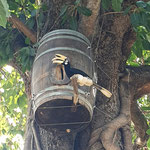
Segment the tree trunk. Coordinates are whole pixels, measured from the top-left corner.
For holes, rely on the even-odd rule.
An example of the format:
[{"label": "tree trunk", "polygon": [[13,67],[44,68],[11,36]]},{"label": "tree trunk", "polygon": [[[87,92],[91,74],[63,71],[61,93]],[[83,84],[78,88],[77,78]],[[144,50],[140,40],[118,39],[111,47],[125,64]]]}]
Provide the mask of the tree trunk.
[{"label": "tree trunk", "polygon": [[[126,61],[130,55],[131,47],[135,39],[135,34],[131,27],[129,16],[121,13],[107,12],[107,13],[100,10],[101,2],[100,0],[95,0],[91,1],[89,0],[82,3],[93,11],[91,17],[80,16],[78,24],[79,26],[78,30],[89,38],[91,42],[92,46],[92,51],[94,55],[94,59],[97,70],[98,78],[98,84],[104,87],[110,91],[114,95],[109,99],[105,97],[105,96],[98,92],[97,91],[96,105],[95,103],[94,113],[92,121],[88,127],[82,131],[77,133],[72,133],[60,134],[57,130],[51,129],[47,131],[43,129],[36,125],[36,123],[32,122],[32,117],[31,106],[29,109],[29,113],[27,126],[26,131],[25,150],[72,150],[122,150],[120,149],[129,150],[133,150],[132,143],[131,144],[132,139],[131,135],[130,128],[131,115],[135,113],[130,111],[131,107],[131,102],[135,102],[136,99],[149,92],[149,90],[145,93],[141,91],[139,96],[137,90],[141,87],[145,87],[145,83],[146,84],[150,82],[148,75],[146,77],[141,75],[142,78],[145,78],[145,82],[139,81],[138,86],[135,86],[138,78],[136,78],[137,74],[132,66],[126,70]],[[45,23],[43,26],[42,30],[38,30],[38,39],[40,39],[43,35],[52,30],[60,28],[60,22],[59,18],[60,10],[63,4],[69,4],[73,2],[70,0],[42,0],[49,8],[45,14]],[[148,126],[145,125],[145,131]],[[132,119],[134,120],[134,114]],[[145,139],[145,134],[143,136]],[[146,72],[147,70],[143,70]]]}]

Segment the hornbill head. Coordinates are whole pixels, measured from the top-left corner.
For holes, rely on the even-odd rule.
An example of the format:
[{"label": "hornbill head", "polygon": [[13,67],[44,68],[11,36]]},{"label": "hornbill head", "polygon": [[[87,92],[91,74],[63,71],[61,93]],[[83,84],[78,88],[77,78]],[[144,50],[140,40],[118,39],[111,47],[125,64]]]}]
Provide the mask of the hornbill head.
[{"label": "hornbill head", "polygon": [[52,60],[53,63],[59,64],[68,65],[69,63],[69,61],[67,57],[63,55],[59,54],[55,54],[55,56]]}]

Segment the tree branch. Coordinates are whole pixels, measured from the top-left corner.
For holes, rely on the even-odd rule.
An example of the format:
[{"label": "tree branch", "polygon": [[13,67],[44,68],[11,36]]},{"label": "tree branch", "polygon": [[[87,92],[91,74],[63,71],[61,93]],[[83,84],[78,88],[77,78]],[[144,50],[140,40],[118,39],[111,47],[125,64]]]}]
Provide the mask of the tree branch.
[{"label": "tree branch", "polygon": [[83,32],[82,33],[86,35],[87,37],[91,37],[93,34],[94,32],[95,34],[95,28],[98,22],[98,18],[100,6],[101,0],[88,0],[87,5],[87,9],[88,7],[91,11],[92,9],[92,15],[88,17],[86,16],[82,16],[81,22],[80,22],[79,26],[79,30]]},{"label": "tree branch", "polygon": [[24,35],[25,35],[30,39],[32,43],[36,43],[37,42],[36,35],[33,31],[32,31],[19,20],[16,16],[12,15],[11,18],[10,16],[8,20],[14,25],[12,26],[18,29],[18,30],[24,33]]},{"label": "tree branch", "polygon": [[120,92],[121,106],[120,115],[105,126],[109,127],[105,129],[102,133],[101,138],[104,148],[107,150],[113,149],[114,150],[120,150],[119,146],[114,143],[113,142],[114,133],[120,128],[126,125],[130,122],[130,101],[132,97],[131,98],[131,94],[129,90],[128,92],[129,86],[126,82],[121,82],[120,85]]},{"label": "tree branch", "polygon": [[150,78],[149,74],[150,70],[150,66],[130,67],[132,66],[128,67],[127,66],[127,70],[126,75],[121,79],[127,82],[133,90],[132,91],[133,98],[131,100],[131,119],[133,122],[135,126],[135,130],[136,130],[138,136],[137,140],[136,140],[134,145],[134,149],[137,149],[137,147],[143,147],[145,144],[148,138],[146,132],[148,128],[147,122],[144,116],[141,111],[138,107],[138,105],[136,101],[138,99],[144,95],[150,93]]},{"label": "tree branch", "polygon": [[[89,142],[89,146],[91,146],[98,140],[99,136],[101,140],[103,145],[106,150],[112,150],[110,149],[116,150],[120,150],[120,147],[115,143],[114,142],[114,136],[118,129],[126,125],[130,122],[130,101],[132,97],[131,98],[131,93],[129,93],[128,88],[129,85],[125,82],[121,82],[120,87],[120,92],[121,106],[121,110],[119,116],[117,117],[113,120],[104,126],[96,130],[91,134],[91,138]],[[126,144],[127,146],[127,144],[132,145],[130,144],[129,141],[125,141],[129,143]]]},{"label": "tree branch", "polygon": [[126,74],[122,79],[123,81],[127,81],[133,88],[134,86],[134,94],[133,92],[134,96],[133,99],[136,100],[143,96],[144,95],[150,93],[150,76],[149,74],[150,70],[150,66],[146,66],[134,67],[129,66],[128,65]]},{"label": "tree branch", "polygon": [[136,101],[132,101],[131,104],[131,119],[133,122],[134,123],[136,132],[138,136],[137,140],[135,142],[134,147],[138,147],[142,148],[146,143],[146,141],[147,141],[149,137],[146,133],[146,131],[147,131],[149,127],[148,126],[145,118],[140,109],[139,109]]},{"label": "tree branch", "polygon": [[124,146],[124,150],[133,150],[133,146],[131,140],[132,142],[132,137],[130,129],[130,124],[126,125],[126,126],[122,128],[123,134],[122,132],[123,136]]}]

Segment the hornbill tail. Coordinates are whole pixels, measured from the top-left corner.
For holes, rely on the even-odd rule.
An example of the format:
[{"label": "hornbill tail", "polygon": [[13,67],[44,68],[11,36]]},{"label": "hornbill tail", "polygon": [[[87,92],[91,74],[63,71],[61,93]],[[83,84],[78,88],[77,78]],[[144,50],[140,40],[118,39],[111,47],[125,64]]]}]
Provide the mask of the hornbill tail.
[{"label": "hornbill tail", "polygon": [[106,89],[102,87],[95,83],[93,83],[94,87],[96,87],[96,89],[97,89],[101,92],[107,97],[110,98],[112,95],[113,94]]}]

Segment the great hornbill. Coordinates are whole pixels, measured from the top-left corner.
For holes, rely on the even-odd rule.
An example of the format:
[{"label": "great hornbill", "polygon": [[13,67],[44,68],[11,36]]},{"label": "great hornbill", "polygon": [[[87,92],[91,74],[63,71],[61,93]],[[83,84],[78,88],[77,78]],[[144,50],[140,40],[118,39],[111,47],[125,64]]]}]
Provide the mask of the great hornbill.
[{"label": "great hornbill", "polygon": [[66,56],[60,54],[56,54],[54,58],[52,60],[53,63],[60,64],[64,65],[64,67],[67,77],[71,80],[75,78],[77,82],[80,86],[93,86],[100,91],[107,97],[110,98],[112,95],[108,90],[100,86],[94,82],[93,81],[86,73],[80,70],[75,68],[71,68],[69,60]]}]

